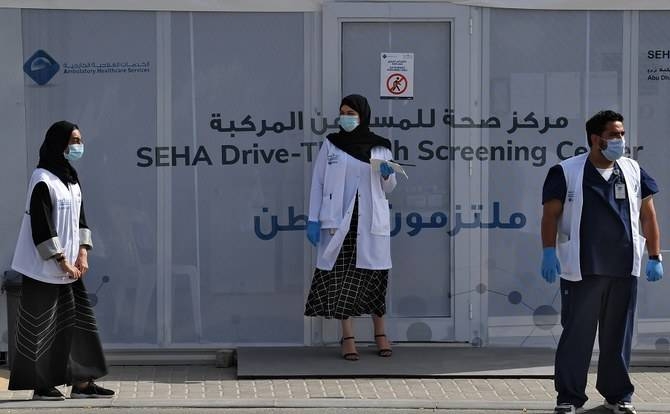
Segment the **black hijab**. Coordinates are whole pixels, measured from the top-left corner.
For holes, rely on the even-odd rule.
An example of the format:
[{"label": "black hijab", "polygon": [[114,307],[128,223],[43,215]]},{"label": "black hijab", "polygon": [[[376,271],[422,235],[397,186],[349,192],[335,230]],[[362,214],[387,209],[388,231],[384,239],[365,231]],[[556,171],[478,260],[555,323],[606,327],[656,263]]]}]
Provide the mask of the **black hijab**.
[{"label": "black hijab", "polygon": [[329,134],[327,137],[336,147],[353,157],[365,163],[370,163],[371,151],[372,147],[381,146],[392,150],[391,142],[387,139],[377,135],[370,131],[369,127],[371,116],[371,109],[366,98],[360,95],[353,94],[345,97],[341,100],[340,108],[344,105],[351,107],[359,114],[360,122],[359,126],[350,132],[347,132],[340,127],[340,132]]},{"label": "black hijab", "polygon": [[72,131],[80,128],[76,125],[67,121],[60,121],[55,123],[47,130],[45,138],[39,152],[40,158],[37,167],[45,169],[57,176],[65,185],[78,183],[78,176],[76,171],[64,156],[64,152],[68,146]]}]

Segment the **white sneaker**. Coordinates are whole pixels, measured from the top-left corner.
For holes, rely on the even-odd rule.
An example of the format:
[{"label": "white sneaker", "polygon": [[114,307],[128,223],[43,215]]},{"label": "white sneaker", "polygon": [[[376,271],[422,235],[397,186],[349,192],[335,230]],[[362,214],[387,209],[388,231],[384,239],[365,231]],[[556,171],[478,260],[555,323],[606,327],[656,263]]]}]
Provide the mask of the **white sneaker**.
[{"label": "white sneaker", "polygon": [[584,412],[584,411],[583,407],[575,407],[574,405],[567,403],[558,403],[554,409],[554,414],[573,414],[580,413]]},{"label": "white sneaker", "polygon": [[630,402],[620,401],[614,404],[612,404],[605,400],[604,406],[609,409],[614,413],[619,414],[635,414],[637,413],[632,403]]}]

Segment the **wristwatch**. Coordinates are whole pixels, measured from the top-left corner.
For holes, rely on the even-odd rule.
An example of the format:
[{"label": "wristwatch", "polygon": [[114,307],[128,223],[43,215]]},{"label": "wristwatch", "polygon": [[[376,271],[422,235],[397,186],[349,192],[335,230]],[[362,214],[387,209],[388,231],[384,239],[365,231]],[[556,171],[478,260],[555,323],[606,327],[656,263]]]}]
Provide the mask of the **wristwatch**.
[{"label": "wristwatch", "polygon": [[649,260],[655,260],[659,262],[661,262],[663,261],[662,256],[663,255],[659,253],[658,255],[649,255]]},{"label": "wristwatch", "polygon": [[59,264],[63,262],[65,259],[65,255],[61,253],[55,257],[55,261]]}]

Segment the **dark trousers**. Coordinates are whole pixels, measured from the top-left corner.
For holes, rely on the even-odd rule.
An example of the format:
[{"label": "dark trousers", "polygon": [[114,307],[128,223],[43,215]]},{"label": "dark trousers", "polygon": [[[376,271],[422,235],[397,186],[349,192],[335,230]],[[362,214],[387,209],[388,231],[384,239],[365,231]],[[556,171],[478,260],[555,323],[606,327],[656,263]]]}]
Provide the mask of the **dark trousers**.
[{"label": "dark trousers", "polygon": [[621,400],[631,401],[634,388],[628,373],[637,290],[637,277],[632,276],[627,278],[589,275],[585,275],[582,281],[574,282],[561,279],[560,283],[562,308],[561,313],[561,322],[563,329],[556,353],[555,366],[555,385],[558,403],[570,403],[580,408],[587,400],[586,392],[587,378],[597,329],[600,350],[596,388],[609,402],[614,403]]}]

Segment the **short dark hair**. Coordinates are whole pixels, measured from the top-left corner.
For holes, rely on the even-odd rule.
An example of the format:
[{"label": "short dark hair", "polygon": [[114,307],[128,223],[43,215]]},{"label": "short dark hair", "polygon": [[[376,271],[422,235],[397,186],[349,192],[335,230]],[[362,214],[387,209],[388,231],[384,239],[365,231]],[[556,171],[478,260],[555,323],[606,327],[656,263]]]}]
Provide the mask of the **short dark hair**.
[{"label": "short dark hair", "polygon": [[617,122],[615,121],[623,122],[624,120],[623,116],[615,111],[609,110],[600,111],[590,118],[586,123],[586,127],[587,141],[590,148],[591,144],[591,135],[593,134],[598,135],[602,134],[606,127],[609,122]]}]

